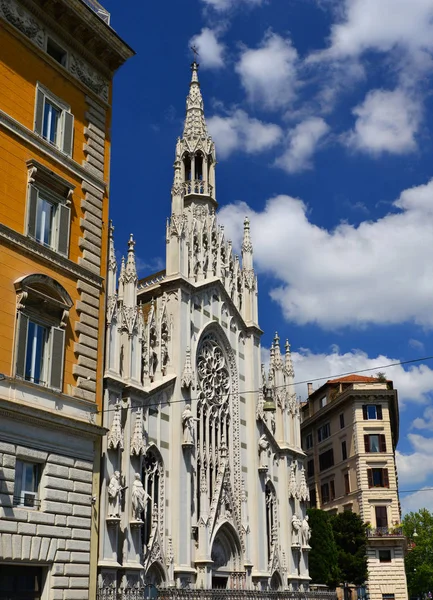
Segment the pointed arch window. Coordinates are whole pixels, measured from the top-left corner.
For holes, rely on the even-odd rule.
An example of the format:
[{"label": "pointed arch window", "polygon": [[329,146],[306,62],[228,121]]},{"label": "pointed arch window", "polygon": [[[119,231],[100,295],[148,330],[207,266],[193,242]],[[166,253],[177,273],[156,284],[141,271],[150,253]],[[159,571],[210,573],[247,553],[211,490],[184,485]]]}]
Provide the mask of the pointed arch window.
[{"label": "pointed arch window", "polygon": [[162,514],[160,514],[160,509],[163,505],[164,475],[164,467],[161,455],[155,446],[149,448],[144,457],[142,471],[142,478],[143,486],[148,495],[146,508],[144,518],[144,525],[142,533],[143,537],[143,544],[147,545],[149,541],[152,531],[153,523],[159,523],[162,518]]},{"label": "pointed arch window", "polygon": [[[202,474],[206,482],[210,501],[215,489],[215,484],[220,462],[221,451],[227,451],[230,456],[231,424],[230,403],[231,377],[227,360],[224,352],[214,332],[210,332],[203,337],[199,346],[197,354],[197,378],[199,390],[197,408],[197,481],[202,481]],[[197,493],[198,512],[200,515],[200,492],[198,488]]]},{"label": "pointed arch window", "polygon": [[265,491],[266,517],[266,529],[267,541],[268,561],[270,561],[272,557],[272,553],[276,542],[277,530],[277,506],[275,489],[269,480],[266,484]]}]

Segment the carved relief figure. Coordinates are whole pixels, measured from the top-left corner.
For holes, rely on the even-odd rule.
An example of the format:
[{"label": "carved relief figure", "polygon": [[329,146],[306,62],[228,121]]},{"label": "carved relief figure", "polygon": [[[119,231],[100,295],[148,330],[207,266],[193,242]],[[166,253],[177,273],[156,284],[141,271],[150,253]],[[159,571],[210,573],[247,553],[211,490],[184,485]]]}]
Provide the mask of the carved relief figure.
[{"label": "carved relief figure", "polygon": [[110,480],[108,488],[109,505],[108,518],[120,518],[120,497],[122,489],[120,478],[120,471],[115,471]]},{"label": "carved relief figure", "polygon": [[131,496],[133,517],[137,521],[142,521],[142,515],[144,512],[143,519],[144,521],[146,518],[146,500],[151,498],[144,489],[141,479],[140,474],[136,472],[132,488]]},{"label": "carved relief figure", "polygon": [[291,521],[292,527],[292,545],[300,545],[301,539],[301,532],[302,522],[298,515],[294,514],[292,517]]},{"label": "carved relief figure", "polygon": [[183,441],[184,444],[194,444],[194,422],[198,420],[194,417],[189,404],[187,404],[182,414],[182,418],[183,434],[184,434]]},{"label": "carved relief figure", "polygon": [[168,326],[166,322],[164,322],[161,327],[161,359],[163,374],[165,374],[168,361],[169,357],[168,348],[168,339],[169,337]]},{"label": "carved relief figure", "polygon": [[156,348],[157,342],[157,337],[155,327],[151,327],[149,334],[149,374],[151,381],[153,381],[157,366],[158,359],[157,358]]},{"label": "carved relief figure", "polygon": [[263,434],[260,438],[258,444],[259,449],[259,453],[260,467],[263,468],[267,468],[267,452],[269,447],[269,443],[267,439],[265,434]]},{"label": "carved relief figure", "polygon": [[309,518],[307,514],[303,519],[301,527],[302,543],[303,546],[309,546],[309,542],[311,535],[310,527],[309,524],[308,520]]}]

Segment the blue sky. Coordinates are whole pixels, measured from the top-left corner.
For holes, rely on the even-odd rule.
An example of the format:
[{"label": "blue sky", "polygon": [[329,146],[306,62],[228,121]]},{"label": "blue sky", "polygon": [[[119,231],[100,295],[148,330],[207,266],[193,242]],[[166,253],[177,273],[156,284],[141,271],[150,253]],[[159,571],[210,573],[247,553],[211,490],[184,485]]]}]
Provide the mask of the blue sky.
[{"label": "blue sky", "polygon": [[[134,232],[141,277],[165,267],[165,223],[169,212],[175,142],[182,129],[193,42],[199,48],[200,77],[208,126],[217,146],[217,190],[221,218],[235,246],[239,249],[244,215],[250,215],[256,269],[259,274],[259,306],[264,348],[269,347],[275,330],[291,342],[298,382],[368,368],[385,371],[399,392],[401,423],[398,459],[400,490],[419,490],[433,485],[433,360],[383,369],[381,365],[433,355],[433,99],[430,91],[433,77],[433,0],[177,0],[171,2],[103,1],[111,15],[113,28],[138,52],[115,77],[112,137],[111,210],[118,252],[124,252],[129,233]],[[433,491],[401,494],[403,509],[433,508]],[[298,393],[305,398],[306,384],[298,385]]]}]

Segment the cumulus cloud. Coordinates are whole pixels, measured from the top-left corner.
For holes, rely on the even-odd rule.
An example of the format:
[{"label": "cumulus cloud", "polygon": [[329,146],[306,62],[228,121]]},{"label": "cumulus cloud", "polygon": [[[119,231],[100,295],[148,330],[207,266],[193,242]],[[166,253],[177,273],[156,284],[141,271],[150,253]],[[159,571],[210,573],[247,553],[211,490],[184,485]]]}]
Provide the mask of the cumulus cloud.
[{"label": "cumulus cloud", "polygon": [[[345,353],[341,353],[338,347],[334,346],[330,353],[314,353],[307,349],[300,349],[296,352],[292,352],[292,358],[294,366],[296,382],[305,382],[320,379],[313,384],[315,390],[329,379],[346,373],[359,373],[368,369],[372,370],[362,374],[369,376],[375,376],[376,372],[385,371],[387,378],[393,380],[394,386],[398,391],[399,404],[401,406],[408,402],[425,403],[430,401],[433,388],[433,370],[425,365],[414,366],[406,369],[401,365],[386,368],[382,366],[400,362],[397,358],[384,355],[379,355],[375,357],[371,357],[360,349],[355,349]],[[307,396],[307,383],[300,383],[296,388],[297,394],[305,400]],[[413,442],[415,444],[417,440],[415,435]]]},{"label": "cumulus cloud", "polygon": [[282,135],[281,129],[278,125],[270,123],[266,123],[254,118],[250,118],[245,111],[239,109],[226,116],[213,116],[206,121],[210,132],[216,144],[218,155],[223,158],[227,157],[236,150],[240,150],[249,154],[257,153],[268,149],[275,145],[280,139]]},{"label": "cumulus cloud", "polygon": [[398,88],[392,91],[380,89],[370,91],[362,103],[355,107],[352,112],[356,117],[355,127],[346,138],[347,144],[353,148],[373,154],[378,154],[386,152],[394,154],[403,154],[417,149],[415,137],[421,120],[421,105],[412,98],[410,94],[402,89]]},{"label": "cumulus cloud", "polygon": [[276,165],[284,169],[289,173],[294,173],[306,170],[312,168],[312,164],[311,160],[318,144],[329,130],[329,127],[322,118],[312,117],[301,122],[289,132],[287,147],[285,151],[276,161]]},{"label": "cumulus cloud", "polygon": [[406,454],[396,450],[396,460],[399,477],[399,486],[403,489],[407,486],[413,484],[423,484],[433,473],[433,439],[425,438],[421,436],[416,436],[409,434],[408,438],[411,442],[414,448],[414,452]]},{"label": "cumulus cloud", "polygon": [[213,30],[207,27],[204,27],[199,34],[195,35],[189,42],[190,46],[195,45],[197,48],[199,53],[200,65],[205,68],[218,68],[224,65],[223,57],[225,48],[223,44],[218,39],[217,33]]},{"label": "cumulus cloud", "polygon": [[243,202],[226,206],[220,211],[220,218],[225,224],[227,233],[239,248],[242,240],[242,222],[246,213],[250,216],[256,266],[259,271],[272,275],[280,282],[271,292],[273,299],[280,305],[287,320],[300,324],[315,323],[325,328],[344,326],[360,326],[373,323],[382,324],[413,322],[429,327],[433,327],[433,262],[426,259],[433,246],[433,179],[429,183],[405,190],[394,203],[389,213],[377,221],[364,221],[358,226],[342,223],[332,231],[310,222],[306,205],[299,199],[284,195],[270,198],[263,211],[256,212]]},{"label": "cumulus cloud", "polygon": [[296,49],[292,46],[291,41],[271,32],[267,32],[259,48],[253,49],[245,48],[242,52],[236,69],[249,100],[254,103],[262,102],[267,109],[276,109],[286,106],[294,99],[297,82],[297,69],[298,55]]},{"label": "cumulus cloud", "polygon": [[234,7],[240,3],[249,6],[257,6],[263,3],[265,0],[201,0],[204,4],[218,11],[225,11],[230,9]]},{"label": "cumulus cloud", "polygon": [[429,407],[425,409],[422,419],[421,417],[415,419],[412,424],[412,428],[421,430],[424,429],[433,431],[433,407]]},{"label": "cumulus cloud", "polygon": [[397,47],[405,49],[420,59],[419,55],[433,49],[433,6],[431,0],[379,0],[345,0],[340,22],[334,24],[331,29],[330,46],[322,55],[338,58],[357,55],[371,49],[381,52],[387,52]]},{"label": "cumulus cloud", "polygon": [[430,486],[430,488],[423,488],[415,493],[407,495],[400,495],[401,506],[402,508],[402,513],[406,514],[410,512],[416,512],[423,508],[428,508],[429,510],[433,503],[433,490]]}]

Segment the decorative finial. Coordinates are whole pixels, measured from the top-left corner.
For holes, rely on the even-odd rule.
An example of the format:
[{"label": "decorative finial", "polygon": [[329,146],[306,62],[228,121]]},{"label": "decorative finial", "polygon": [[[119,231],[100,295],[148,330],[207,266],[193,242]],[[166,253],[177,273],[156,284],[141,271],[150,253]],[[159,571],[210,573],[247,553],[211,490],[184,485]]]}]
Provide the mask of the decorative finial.
[{"label": "decorative finial", "polygon": [[197,64],[198,67],[197,60],[198,55],[199,57],[199,53],[196,45],[192,45],[191,48],[190,48],[193,53],[193,58],[194,56],[193,62]]}]

